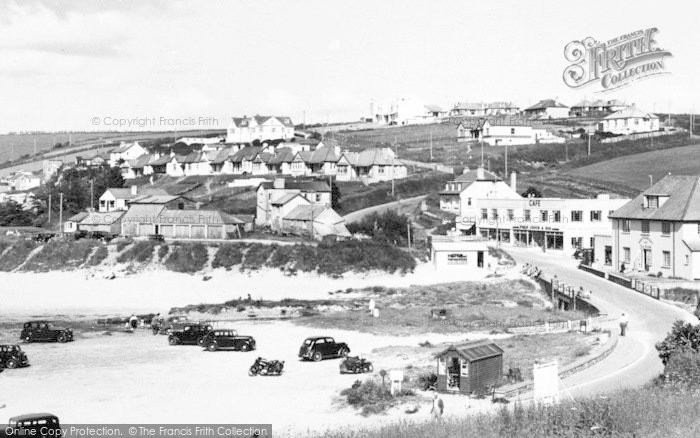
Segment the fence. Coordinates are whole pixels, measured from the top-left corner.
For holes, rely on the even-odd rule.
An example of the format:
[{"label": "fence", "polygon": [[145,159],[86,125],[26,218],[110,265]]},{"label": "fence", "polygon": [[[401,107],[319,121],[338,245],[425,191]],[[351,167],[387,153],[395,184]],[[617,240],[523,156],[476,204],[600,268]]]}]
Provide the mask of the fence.
[{"label": "fence", "polygon": [[593,274],[619,285],[639,292],[656,299],[660,299],[661,290],[658,286],[633,278],[631,279],[618,274],[608,272],[596,269],[590,266],[581,264],[577,267],[582,270]]},{"label": "fence", "polygon": [[631,134],[605,138],[601,139],[599,143],[615,143],[628,140],[632,140],[645,139],[649,138],[666,136],[671,135],[678,134],[679,131],[660,131],[637,133]]}]

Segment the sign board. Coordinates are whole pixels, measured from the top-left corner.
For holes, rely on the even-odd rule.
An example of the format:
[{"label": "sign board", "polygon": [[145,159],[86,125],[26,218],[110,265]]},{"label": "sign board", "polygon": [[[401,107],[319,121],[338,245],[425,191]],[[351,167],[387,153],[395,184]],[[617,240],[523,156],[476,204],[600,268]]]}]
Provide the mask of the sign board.
[{"label": "sign board", "polygon": [[557,361],[547,363],[539,364],[535,364],[533,370],[533,398],[535,402],[547,403],[547,404],[559,402],[559,386],[558,363]]},{"label": "sign board", "polygon": [[404,376],[402,370],[390,370],[389,374],[391,385],[391,394],[392,396],[396,394],[401,392],[401,386]]},{"label": "sign board", "polygon": [[447,263],[450,264],[467,264],[468,262],[467,256],[466,254],[458,253],[451,253],[447,255]]}]

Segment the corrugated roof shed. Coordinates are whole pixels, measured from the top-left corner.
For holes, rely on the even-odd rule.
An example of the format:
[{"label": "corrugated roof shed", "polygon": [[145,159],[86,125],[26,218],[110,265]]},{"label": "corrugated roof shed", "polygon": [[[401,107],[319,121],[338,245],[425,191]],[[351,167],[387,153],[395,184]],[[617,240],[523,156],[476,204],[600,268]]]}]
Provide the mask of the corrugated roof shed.
[{"label": "corrugated roof shed", "polygon": [[491,340],[482,340],[474,341],[464,344],[458,346],[452,345],[445,350],[435,355],[435,357],[440,357],[451,351],[455,352],[468,361],[472,362],[496,356],[503,354],[503,350]]}]

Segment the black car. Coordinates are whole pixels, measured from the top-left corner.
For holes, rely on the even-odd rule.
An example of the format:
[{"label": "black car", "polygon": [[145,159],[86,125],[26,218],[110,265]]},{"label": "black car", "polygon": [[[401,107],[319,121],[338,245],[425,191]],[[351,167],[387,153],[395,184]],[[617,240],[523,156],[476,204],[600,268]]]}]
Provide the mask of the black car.
[{"label": "black car", "polygon": [[3,430],[6,436],[23,437],[50,438],[60,438],[63,434],[60,426],[58,417],[52,414],[46,413],[37,413],[35,414],[28,414],[16,416],[9,419],[9,424]]},{"label": "black car", "polygon": [[246,351],[255,350],[257,344],[252,336],[239,336],[235,330],[221,329],[217,329],[207,333],[203,342],[203,346],[209,351],[215,351],[221,349],[231,349],[241,351]]},{"label": "black car", "polygon": [[91,231],[87,233],[86,237],[91,239],[100,240],[107,242],[108,242],[110,241],[119,236],[116,234],[110,234],[105,232],[99,231]]},{"label": "black car", "polygon": [[13,368],[24,367],[29,365],[28,359],[26,353],[22,351],[18,345],[0,345],[0,368]]},{"label": "black car", "polygon": [[28,343],[33,342],[56,342],[63,343],[73,341],[73,331],[69,328],[61,328],[55,327],[52,323],[45,321],[31,321],[24,324],[23,329],[20,335],[21,340]]},{"label": "black car", "polygon": [[152,241],[164,241],[164,236],[161,234],[150,234],[149,236],[148,234],[148,239]]},{"label": "black car", "polygon": [[168,339],[170,345],[203,345],[204,340],[208,332],[212,330],[211,326],[206,324],[192,323],[188,323],[178,327],[173,327],[169,334]]},{"label": "black car", "polygon": [[350,351],[350,349],[346,343],[338,343],[331,337],[309,337],[304,342],[300,349],[298,356],[304,360],[309,359],[315,361],[320,361],[326,358],[333,358],[346,357]]},{"label": "black car", "polygon": [[84,230],[78,230],[74,232],[73,235],[74,240],[79,240],[86,237],[87,236],[87,232]]}]

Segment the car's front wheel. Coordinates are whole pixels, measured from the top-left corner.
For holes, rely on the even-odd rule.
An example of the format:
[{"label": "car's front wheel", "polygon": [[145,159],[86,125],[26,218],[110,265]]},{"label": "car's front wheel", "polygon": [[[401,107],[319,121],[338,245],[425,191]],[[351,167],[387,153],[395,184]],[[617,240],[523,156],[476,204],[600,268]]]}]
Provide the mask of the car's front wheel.
[{"label": "car's front wheel", "polygon": [[201,337],[197,339],[197,345],[202,346],[204,345],[204,337]]},{"label": "car's front wheel", "polygon": [[341,348],[338,353],[339,357],[347,357],[349,353],[347,349],[343,348]]},{"label": "car's front wheel", "polygon": [[30,334],[28,334],[23,337],[23,341],[26,343],[31,343],[33,340],[33,336]]},{"label": "car's front wheel", "polygon": [[241,345],[240,350],[240,351],[245,352],[247,352],[250,348],[249,344],[245,343]]},{"label": "car's front wheel", "polygon": [[212,342],[213,343],[208,344],[206,348],[207,348],[208,351],[213,352],[217,350],[217,346],[216,344]]},{"label": "car's front wheel", "polygon": [[6,362],[6,367],[10,369],[12,369],[17,368],[19,364],[18,363],[16,360],[12,359],[11,359]]},{"label": "car's front wheel", "polygon": [[170,337],[169,340],[169,344],[174,346],[179,344],[179,339],[175,337]]},{"label": "car's front wheel", "polygon": [[322,354],[319,352],[315,352],[312,357],[313,361],[318,362],[322,360]]},{"label": "car's front wheel", "polygon": [[60,333],[57,337],[57,342],[62,343],[66,343],[68,340],[67,335],[64,333]]}]

